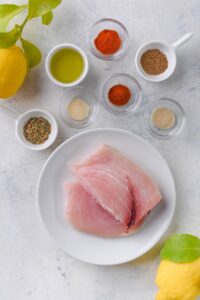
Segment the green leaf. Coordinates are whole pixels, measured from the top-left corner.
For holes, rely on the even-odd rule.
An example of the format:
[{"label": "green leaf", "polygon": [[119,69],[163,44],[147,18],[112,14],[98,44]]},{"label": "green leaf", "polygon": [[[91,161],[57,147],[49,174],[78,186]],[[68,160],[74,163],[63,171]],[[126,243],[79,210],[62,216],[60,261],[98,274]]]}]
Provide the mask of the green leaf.
[{"label": "green leaf", "polygon": [[28,6],[26,5],[22,5],[20,6],[12,4],[4,4],[0,5],[0,30],[1,32],[5,32],[7,28],[7,26],[12,18],[13,18],[18,14],[24,10]]},{"label": "green leaf", "polygon": [[41,60],[41,53],[40,51],[35,45],[28,41],[21,38],[21,43],[26,56],[29,68],[31,68],[39,64]]},{"label": "green leaf", "polygon": [[199,238],[192,235],[186,234],[178,234],[173,236],[167,240],[160,254],[161,258],[164,259],[170,260],[178,263],[189,262],[194,260],[200,257],[200,240]]},{"label": "green leaf", "polygon": [[49,12],[43,15],[42,18],[42,24],[44,25],[48,25],[52,22],[53,18],[53,13],[54,12],[50,11]]},{"label": "green leaf", "polygon": [[15,26],[11,31],[7,32],[1,32],[0,35],[0,48],[7,48],[15,44],[16,42],[19,38],[21,34],[21,27],[19,25],[15,25]]},{"label": "green leaf", "polygon": [[29,0],[28,9],[28,14],[30,19],[33,18],[40,16],[42,16],[49,12],[58,6],[62,1],[63,0]]}]

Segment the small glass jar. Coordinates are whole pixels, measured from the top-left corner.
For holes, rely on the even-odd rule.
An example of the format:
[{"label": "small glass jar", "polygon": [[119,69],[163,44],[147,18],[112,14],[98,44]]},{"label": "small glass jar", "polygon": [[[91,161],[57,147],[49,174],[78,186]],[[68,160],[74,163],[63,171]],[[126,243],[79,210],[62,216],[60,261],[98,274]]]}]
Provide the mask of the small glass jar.
[{"label": "small glass jar", "polygon": [[[178,103],[174,100],[167,98],[162,98],[148,105],[145,111],[145,124],[148,131],[151,135],[159,139],[169,139],[179,134],[182,129],[185,122],[185,114],[183,109],[179,103]],[[159,108],[162,108],[170,110],[174,115],[175,120],[170,128],[158,128],[155,124],[153,120],[153,115]]]},{"label": "small glass jar", "polygon": [[[76,87],[78,88],[73,88],[66,91],[61,98],[60,104],[59,108],[60,114],[63,120],[68,126],[78,129],[84,128],[90,126],[95,121],[97,116],[99,112],[99,104],[96,99],[92,92],[88,89],[84,87]],[[87,117],[85,119],[81,120],[76,120],[72,118],[69,114],[68,110],[68,106],[73,99],[75,99],[76,98],[80,98],[84,100],[89,106],[89,113]]]},{"label": "small glass jar", "polygon": [[[133,113],[138,107],[141,101],[142,97],[142,90],[140,85],[136,79],[131,76],[127,74],[122,73],[118,73],[108,78],[105,82],[102,88],[101,95],[101,99],[102,97],[103,104],[106,110],[116,115],[125,115]],[[130,90],[131,96],[131,97],[127,104],[122,106],[118,106],[111,103],[108,96],[109,94],[110,89],[114,86],[119,84],[122,85],[126,86]]]},{"label": "small glass jar", "polygon": [[[98,21],[93,25],[89,32],[89,47],[91,52],[97,57],[101,59],[108,60],[114,60],[118,59],[124,55],[125,55],[129,45],[129,37],[128,32],[124,25],[118,21],[113,19],[106,18]],[[96,38],[101,31],[106,30],[104,29],[114,30],[118,33],[122,43],[120,49],[114,53],[112,54],[106,55],[100,52],[96,47],[94,43],[95,38]]]}]

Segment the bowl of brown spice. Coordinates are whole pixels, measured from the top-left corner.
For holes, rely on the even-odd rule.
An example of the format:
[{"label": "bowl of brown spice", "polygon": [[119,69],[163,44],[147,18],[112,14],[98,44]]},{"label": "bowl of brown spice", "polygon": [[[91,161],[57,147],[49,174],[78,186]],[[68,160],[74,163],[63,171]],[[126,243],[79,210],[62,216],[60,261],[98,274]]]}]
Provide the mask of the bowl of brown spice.
[{"label": "bowl of brown spice", "polygon": [[46,149],[51,146],[54,142],[57,136],[58,132],[58,126],[56,121],[54,117],[49,113],[43,110],[39,109],[34,109],[28,111],[24,113],[19,116],[16,122],[16,132],[18,139],[26,148],[37,151]]},{"label": "bowl of brown spice", "polygon": [[145,44],[140,47],[136,54],[135,61],[136,67],[140,75],[144,78],[150,81],[155,82],[160,82],[165,80],[173,74],[176,67],[177,60],[176,55],[176,50],[181,46],[191,39],[194,33],[189,33],[184,35],[184,36],[174,43],[170,44],[159,41],[152,41]]}]

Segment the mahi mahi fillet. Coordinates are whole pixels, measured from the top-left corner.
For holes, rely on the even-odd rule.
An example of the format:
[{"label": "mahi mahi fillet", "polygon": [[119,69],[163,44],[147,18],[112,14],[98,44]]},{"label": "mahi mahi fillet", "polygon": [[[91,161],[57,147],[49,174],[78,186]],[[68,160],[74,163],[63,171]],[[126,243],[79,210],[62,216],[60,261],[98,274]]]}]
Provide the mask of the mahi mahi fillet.
[{"label": "mahi mahi fillet", "polygon": [[66,184],[65,188],[67,195],[66,215],[70,222],[79,230],[102,236],[118,236],[131,233],[140,226],[148,214],[161,200],[161,195],[155,182],[139,167],[116,150],[107,145],[103,145],[88,159],[82,162],[71,165],[71,169],[76,178],[75,182]]},{"label": "mahi mahi fillet", "polygon": [[105,236],[116,236],[124,230],[124,226],[109,213],[100,206],[95,200],[82,186],[79,182],[71,182],[66,184],[65,183],[66,195],[68,199],[66,206],[66,216],[73,225],[78,229],[89,233],[94,234]]}]

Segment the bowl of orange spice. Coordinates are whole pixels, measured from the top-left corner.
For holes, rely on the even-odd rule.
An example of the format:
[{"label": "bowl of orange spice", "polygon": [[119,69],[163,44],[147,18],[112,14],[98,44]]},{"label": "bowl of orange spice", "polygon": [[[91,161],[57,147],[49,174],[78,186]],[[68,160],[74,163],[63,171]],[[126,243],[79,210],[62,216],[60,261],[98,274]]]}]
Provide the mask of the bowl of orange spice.
[{"label": "bowl of orange spice", "polygon": [[123,56],[126,52],[128,48],[129,42],[129,37],[128,32],[124,25],[118,21],[113,19],[101,19],[94,24],[90,30],[89,35],[89,47],[91,52],[97,57],[101,59],[107,60],[111,60],[118,59]]},{"label": "bowl of orange spice", "polygon": [[104,107],[106,110],[116,115],[125,115],[133,113],[138,107],[141,101],[142,97],[142,91],[141,87],[139,83],[135,78],[128,74],[118,73],[108,78],[105,82],[102,88],[101,95]]}]

